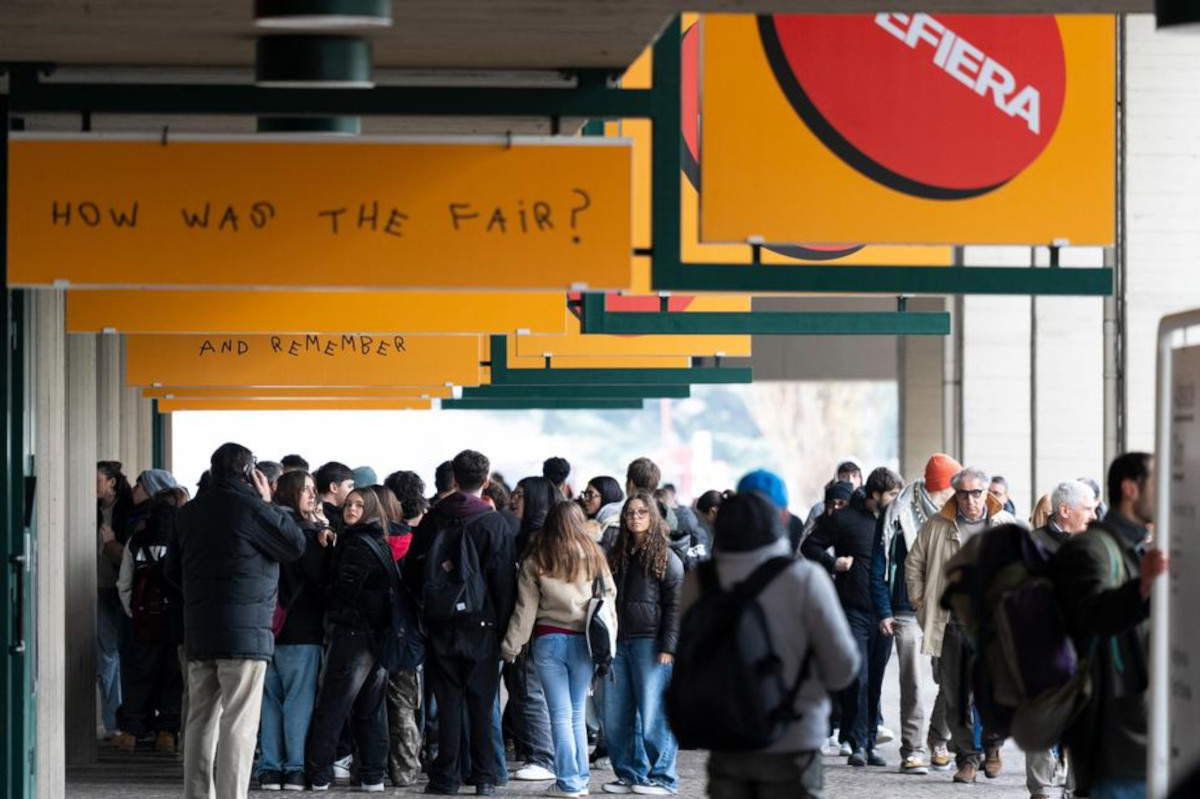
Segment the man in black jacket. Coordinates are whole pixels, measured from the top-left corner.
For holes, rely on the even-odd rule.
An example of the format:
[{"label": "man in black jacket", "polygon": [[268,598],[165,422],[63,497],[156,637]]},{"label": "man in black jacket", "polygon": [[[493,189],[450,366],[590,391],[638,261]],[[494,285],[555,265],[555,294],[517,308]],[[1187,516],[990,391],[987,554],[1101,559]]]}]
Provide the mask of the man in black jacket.
[{"label": "man in black jacket", "polygon": [[800,547],[805,557],[823,564],[834,577],[837,592],[860,651],[859,673],[854,682],[841,692],[841,736],[852,748],[847,763],[852,766],[885,766],[886,762],[875,750],[875,725],[879,710],[877,701],[870,702],[870,676],[875,673],[880,679],[891,649],[884,645],[881,632],[876,622],[871,582],[872,555],[879,517],[898,494],[902,484],[900,476],[882,466],[871,473],[863,490],[854,492],[848,506],[829,515],[820,517],[813,532]]},{"label": "man in black jacket", "polygon": [[1148,549],[1148,526],[1154,522],[1154,487],[1151,456],[1137,451],[1119,456],[1110,466],[1107,481],[1111,508],[1103,520],[1063,543],[1051,563],[1059,599],[1079,652],[1088,652],[1094,644],[1091,697],[1064,736],[1079,793],[1092,796],[1144,796],[1146,777],[1148,654],[1150,595],[1154,580],[1167,571],[1167,555],[1158,549]]},{"label": "man in black jacket", "polygon": [[[457,490],[440,500],[420,522],[403,565],[405,582],[421,606],[429,637],[425,670],[438,704],[438,754],[429,768],[430,781],[424,792],[445,795],[456,794],[461,780],[459,754],[464,702],[470,727],[471,776],[478,795],[493,795],[496,783],[492,712],[498,686],[499,640],[504,634],[515,603],[517,575],[513,542],[506,520],[479,497],[491,471],[487,457],[467,449],[453,458],[452,465]],[[470,538],[465,548],[474,548],[483,580],[484,596],[482,612],[457,621],[434,620],[429,601],[435,584],[428,578],[437,568],[455,572],[460,565],[448,559],[438,564],[426,564],[432,552],[460,553],[460,535]]]},{"label": "man in black jacket", "polygon": [[226,443],[212,454],[209,485],[176,515],[176,541],[167,554],[166,574],[183,592],[189,702],[184,755],[185,798],[190,799],[242,799],[247,793],[259,723],[265,667],[275,651],[272,621],[276,605],[279,563],[298,560],[305,550],[305,536],[287,511],[271,504],[266,477],[256,469],[252,452],[238,444]]}]

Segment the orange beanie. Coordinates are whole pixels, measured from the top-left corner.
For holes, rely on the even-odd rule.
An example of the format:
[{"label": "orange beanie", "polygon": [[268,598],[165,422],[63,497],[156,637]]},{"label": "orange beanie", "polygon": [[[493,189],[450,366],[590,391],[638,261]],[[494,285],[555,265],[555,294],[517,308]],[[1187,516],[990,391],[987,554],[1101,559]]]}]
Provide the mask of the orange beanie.
[{"label": "orange beanie", "polygon": [[948,454],[936,453],[928,461],[925,468],[925,487],[927,491],[935,492],[943,490],[950,486],[951,479],[963,469],[962,465]]}]

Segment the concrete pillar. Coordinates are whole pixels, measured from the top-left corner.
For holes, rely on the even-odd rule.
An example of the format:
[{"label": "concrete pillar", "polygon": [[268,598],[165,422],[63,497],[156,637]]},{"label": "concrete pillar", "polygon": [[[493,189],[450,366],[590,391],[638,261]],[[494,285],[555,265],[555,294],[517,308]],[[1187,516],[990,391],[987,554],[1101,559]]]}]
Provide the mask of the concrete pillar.
[{"label": "concrete pillar", "polygon": [[34,393],[34,443],[36,484],[34,552],[34,595],[36,599],[36,657],[37,709],[36,792],[39,799],[58,799],[65,795],[64,689],[65,685],[65,615],[66,517],[68,501],[66,486],[66,348],[64,291],[54,290],[32,290],[32,365]]},{"label": "concrete pillar", "polygon": [[142,396],[140,387],[136,391],[136,409],[138,452],[138,461],[141,465],[140,469],[148,469],[153,467],[153,401]]},{"label": "concrete pillar", "polygon": [[67,338],[67,399],[66,486],[69,498],[66,511],[66,567],[64,573],[66,588],[66,756],[68,764],[84,764],[96,761],[96,661],[95,654],[97,583],[96,559],[95,466],[97,459],[97,340],[94,334],[69,334]]},{"label": "concrete pillar", "polygon": [[149,464],[141,460],[139,405],[140,400],[139,389],[122,385],[119,390],[119,428],[120,458],[131,483],[135,482],[137,476],[142,470],[149,468]]},{"label": "concrete pillar", "polygon": [[122,373],[124,340],[122,336],[110,334],[100,334],[97,339],[97,448],[98,460],[119,460],[122,453],[120,434],[120,400],[123,377]]},{"label": "concrete pillar", "polygon": [[[946,344],[942,337],[928,336],[897,337],[898,380],[900,423],[900,470],[906,481],[922,478],[926,460],[932,453],[944,451],[943,426],[943,369]],[[910,298],[909,309],[913,311],[944,311],[946,304],[945,298]]]}]

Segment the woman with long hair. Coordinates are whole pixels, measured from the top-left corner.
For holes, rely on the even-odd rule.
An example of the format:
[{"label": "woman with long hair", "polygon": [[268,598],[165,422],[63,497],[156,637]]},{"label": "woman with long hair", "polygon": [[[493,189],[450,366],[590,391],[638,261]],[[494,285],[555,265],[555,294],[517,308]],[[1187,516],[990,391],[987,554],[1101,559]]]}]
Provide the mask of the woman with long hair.
[{"label": "woman with long hair", "polygon": [[333,780],[333,762],[340,732],[349,716],[357,753],[356,760],[363,791],[382,792],[388,744],[388,732],[384,699],[388,672],[378,661],[377,640],[391,626],[394,576],[388,569],[394,569],[386,537],[389,526],[385,511],[374,492],[365,488],[350,491],[341,509],[344,526],[338,537],[338,555],[331,585],[327,618],[330,629],[322,682],[307,743],[305,768],[313,790],[327,790]]},{"label": "woman with long hair", "polygon": [[260,787],[266,790],[304,790],[305,743],[315,704],[324,635],[323,622],[326,607],[324,592],[330,562],[329,525],[321,514],[314,480],[307,471],[295,470],[282,474],[276,483],[274,503],[290,511],[306,538],[305,551],[300,560],[280,565],[280,573],[277,614],[282,616],[282,624],[276,632],[274,653],[265,673],[259,733],[260,758],[256,766]]},{"label": "woman with long hair", "polygon": [[551,508],[540,534],[533,540],[519,575],[517,604],[500,649],[504,659],[512,663],[533,635],[532,656],[545,693],[553,733],[555,784],[546,794],[552,797],[580,797],[586,794],[590,777],[585,719],[585,704],[593,670],[585,635],[587,612],[597,580],[603,597],[612,602],[617,590],[603,552],[585,531],[583,513],[577,504],[564,501]]},{"label": "woman with long hair", "polygon": [[672,794],[679,788],[676,767],[677,744],[667,724],[663,693],[670,680],[680,624],[679,600],[684,573],[682,562],[670,546],[670,531],[652,494],[640,489],[626,499],[616,540],[608,556],[617,587],[618,643],[613,665],[614,681],[605,688],[605,729],[610,758],[617,780],[602,786],[607,793]]},{"label": "woman with long hair", "polygon": [[117,588],[118,572],[123,556],[124,538],[118,538],[117,531],[124,531],[133,506],[131,487],[119,461],[98,461],[97,466],[97,626],[96,653],[101,702],[101,719],[107,735],[112,736],[118,733],[116,714],[122,700],[120,680],[120,651],[128,636],[129,621],[124,612]]},{"label": "woman with long hair", "polygon": [[[510,701],[506,710],[508,725],[511,729],[516,758],[524,764],[511,774],[516,780],[537,781],[554,779],[554,747],[546,699],[537,669],[528,653],[523,653],[505,669]],[[541,476],[528,476],[518,482],[511,495],[512,511],[521,520],[516,542],[516,553],[522,562],[543,528],[550,510],[564,498],[550,480]]]}]

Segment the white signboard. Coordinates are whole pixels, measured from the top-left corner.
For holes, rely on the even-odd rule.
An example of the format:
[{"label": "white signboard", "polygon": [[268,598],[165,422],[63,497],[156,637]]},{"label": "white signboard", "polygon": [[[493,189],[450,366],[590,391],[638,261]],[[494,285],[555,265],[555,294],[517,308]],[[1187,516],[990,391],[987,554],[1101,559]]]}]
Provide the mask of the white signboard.
[{"label": "white signboard", "polygon": [[1196,569],[1200,561],[1200,405],[1200,345],[1173,350],[1172,356],[1169,499],[1169,602],[1166,607],[1156,606],[1155,613],[1166,610],[1168,617],[1168,634],[1166,666],[1169,695],[1167,707],[1170,785],[1186,777],[1200,760],[1200,639],[1196,634],[1195,610],[1200,607],[1200,580],[1196,580]]}]

